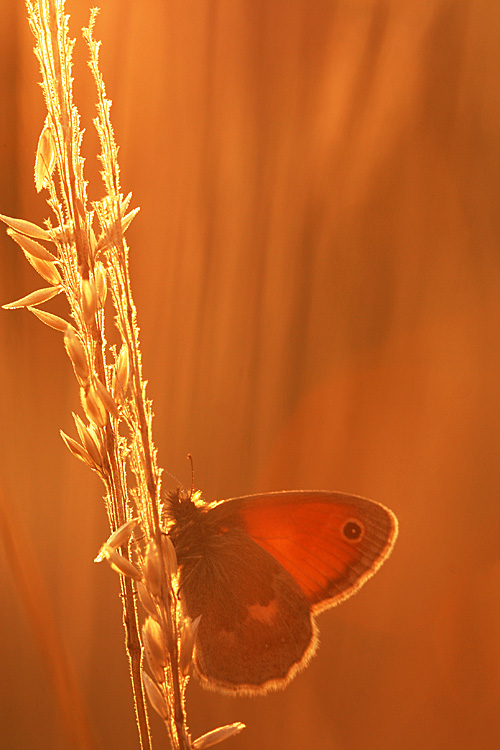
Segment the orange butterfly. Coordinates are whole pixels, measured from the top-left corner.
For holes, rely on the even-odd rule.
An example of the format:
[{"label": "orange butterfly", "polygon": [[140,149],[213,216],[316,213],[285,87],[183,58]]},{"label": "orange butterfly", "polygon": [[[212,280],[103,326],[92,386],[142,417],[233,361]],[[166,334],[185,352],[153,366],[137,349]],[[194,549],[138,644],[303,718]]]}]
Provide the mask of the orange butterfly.
[{"label": "orange butterfly", "polygon": [[165,504],[170,525],[168,533],[175,547],[180,569],[180,592],[190,618],[201,617],[197,635],[194,658],[195,669],[205,686],[225,692],[256,694],[285,686],[308,662],[317,647],[315,615],[324,609],[336,605],[356,592],[378,569],[391,552],[398,533],[398,521],[392,511],[373,501],[346,494],[315,491],[290,491],[253,495],[207,504],[198,495],[178,490],[169,493]]}]

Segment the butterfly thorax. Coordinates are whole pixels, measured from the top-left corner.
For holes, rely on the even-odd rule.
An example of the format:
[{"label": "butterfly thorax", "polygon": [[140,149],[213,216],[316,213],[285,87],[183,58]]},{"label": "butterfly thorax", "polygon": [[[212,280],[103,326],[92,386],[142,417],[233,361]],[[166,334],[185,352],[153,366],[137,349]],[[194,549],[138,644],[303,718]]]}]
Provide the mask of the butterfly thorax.
[{"label": "butterfly thorax", "polygon": [[213,524],[207,516],[206,509],[210,506],[201,499],[200,493],[189,493],[179,488],[167,494],[164,504],[167,532],[175,547],[179,566],[186,566],[195,564],[209,555],[210,547],[217,530],[212,528]]}]

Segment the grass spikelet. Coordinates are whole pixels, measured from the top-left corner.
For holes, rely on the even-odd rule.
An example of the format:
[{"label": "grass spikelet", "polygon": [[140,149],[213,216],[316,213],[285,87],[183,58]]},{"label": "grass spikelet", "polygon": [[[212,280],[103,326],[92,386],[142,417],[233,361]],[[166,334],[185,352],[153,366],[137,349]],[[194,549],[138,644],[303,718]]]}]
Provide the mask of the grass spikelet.
[{"label": "grass spikelet", "polygon": [[38,289],[19,299],[10,303],[5,304],[1,307],[5,309],[14,309],[39,305],[49,300],[61,292],[61,288],[53,287]]},{"label": "grass spikelet", "polygon": [[[177,565],[172,544],[167,540],[160,522],[161,473],[153,440],[153,414],[143,375],[138,323],[129,274],[129,249],[124,236],[139,209],[129,206],[132,194],[122,195],[118,152],[110,117],[111,106],[99,67],[99,42],[93,39],[97,10],[92,10],[88,27],[83,30],[96,91],[97,113],[94,122],[98,136],[104,197],[94,203],[89,202],[81,152],[83,130],[73,95],[72,55],[75,42],[70,36],[64,0],[27,0],[28,21],[34,36],[47,114],[38,145],[35,163],[35,189],[45,192],[52,213],[44,229],[28,221],[0,215],[9,233],[38,273],[52,286],[32,291],[6,308],[27,307],[41,322],[63,333],[63,342],[74,372],[85,417],[73,414],[79,441],[60,431],[70,452],[101,477],[111,534],[96,557],[96,562],[106,560],[119,575],[132,687],[141,749],[151,750],[152,746],[145,695],[164,721],[173,750],[191,750],[185,710],[186,668],[181,666],[181,647],[184,662],[191,660],[193,628],[187,627],[176,588]],[[35,306],[48,301],[57,294],[63,294],[68,304],[67,320]],[[108,346],[106,325],[116,326],[118,346]],[[148,660],[153,678],[142,670],[144,654]],[[111,300],[111,316],[106,317],[106,299]],[[132,533],[136,524],[140,529],[136,539]],[[142,608],[137,607],[136,584]],[[41,242],[51,242],[52,253]]]},{"label": "grass spikelet", "polygon": [[65,332],[68,326],[67,321],[53,314],[43,310],[40,310],[32,306],[28,306],[28,310],[34,314],[38,319],[46,325],[57,330],[61,332]]},{"label": "grass spikelet", "polygon": [[246,726],[240,722],[236,722],[236,723],[217,728],[201,736],[192,743],[192,750],[205,750],[205,748],[211,747],[241,732]]}]

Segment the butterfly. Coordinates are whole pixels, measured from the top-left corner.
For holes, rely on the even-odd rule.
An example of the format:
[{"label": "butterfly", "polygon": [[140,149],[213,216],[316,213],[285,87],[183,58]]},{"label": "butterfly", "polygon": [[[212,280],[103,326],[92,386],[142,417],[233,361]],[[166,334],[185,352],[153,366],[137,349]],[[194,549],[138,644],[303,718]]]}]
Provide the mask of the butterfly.
[{"label": "butterfly", "polygon": [[287,491],[245,496],[208,504],[196,493],[177,489],[167,494],[165,506],[169,536],[175,547],[179,568],[179,595],[190,618],[201,617],[197,632],[194,655],[195,671],[205,687],[228,693],[258,694],[283,687],[308,663],[317,646],[316,614],[338,604],[354,594],[375,573],[392,551],[398,532],[398,522],[394,513],[379,503],[352,495],[320,491]]}]

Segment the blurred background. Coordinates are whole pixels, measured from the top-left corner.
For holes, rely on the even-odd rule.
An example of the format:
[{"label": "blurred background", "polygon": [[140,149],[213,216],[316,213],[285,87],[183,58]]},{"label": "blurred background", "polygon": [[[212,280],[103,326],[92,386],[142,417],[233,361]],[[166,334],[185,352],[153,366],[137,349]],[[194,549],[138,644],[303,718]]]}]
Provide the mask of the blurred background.
[{"label": "blurred background", "polygon": [[[225,722],[245,721],[246,731],[223,746],[237,750],[492,749],[500,742],[500,635],[499,390],[500,4],[493,0],[103,0],[95,36],[103,40],[101,58],[121,159],[123,189],[142,210],[130,229],[132,283],[139,314],[145,373],[155,408],[155,432],[161,465],[189,487],[188,451],[194,456],[195,482],[209,500],[267,490],[301,488],[347,491],[379,500],[399,514],[401,532],[392,557],[358,597],[318,617],[322,646],[310,666],[283,692],[255,699],[221,697],[190,683],[187,706],[194,737]],[[123,637],[117,576],[92,560],[108,531],[99,481],[64,448],[58,429],[74,434],[71,411],[80,411],[77,388],[60,336],[25,311],[0,311],[0,644],[0,731],[3,746],[13,750],[77,747],[67,729],[54,682],[54,658],[39,637],[51,623],[34,618],[23,593],[27,580],[58,631],[51,648],[68,662],[96,748],[138,748]],[[41,223],[51,212],[33,185],[34,154],[45,116],[33,43],[21,1],[3,0],[0,12],[0,212]],[[83,118],[90,198],[102,197],[93,127],[94,93],[79,29],[89,21],[87,0],[67,0],[75,51],[75,95]],[[10,239],[0,231],[0,302],[4,304],[44,285]],[[65,316],[65,302],[56,298],[44,308]],[[153,720],[157,748],[168,746],[159,723]]]}]

